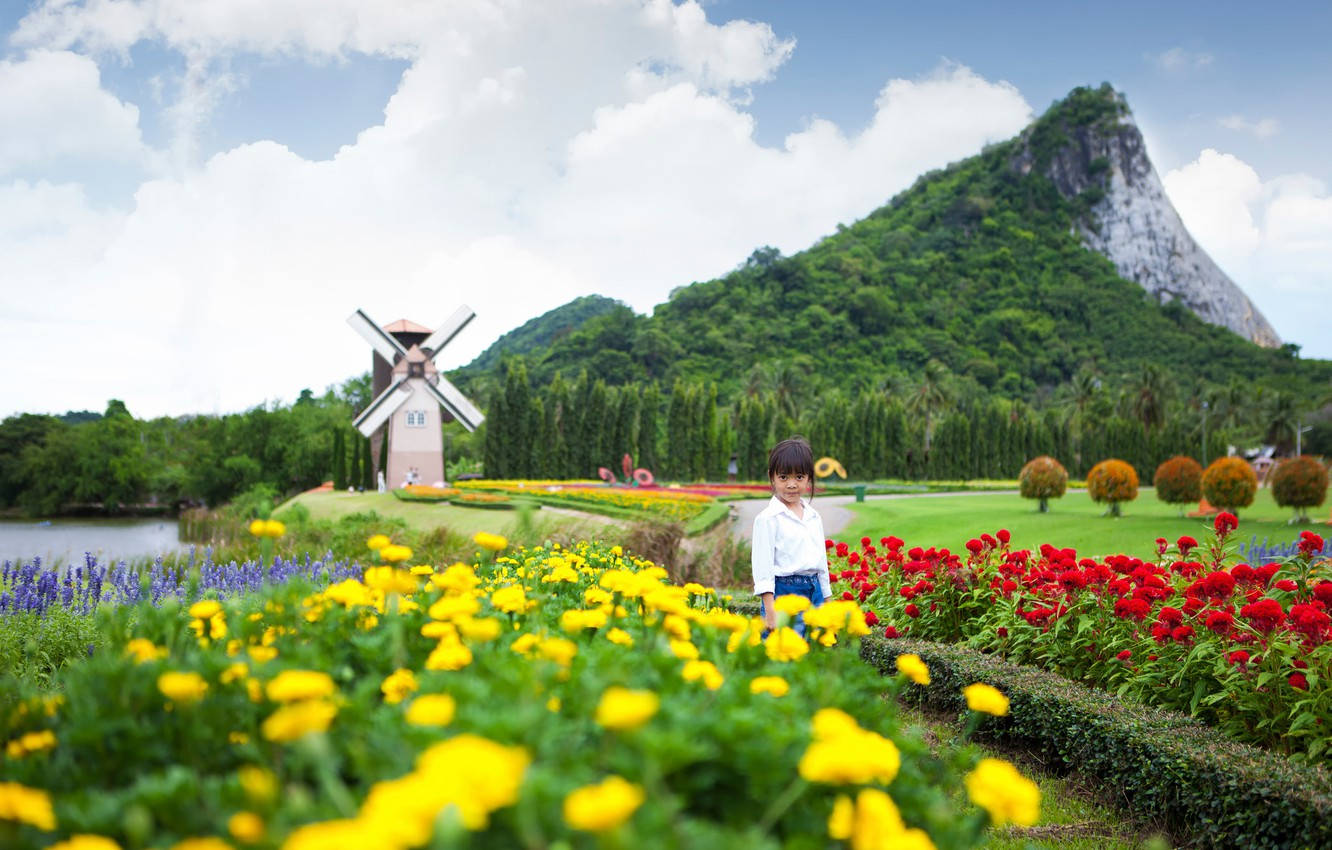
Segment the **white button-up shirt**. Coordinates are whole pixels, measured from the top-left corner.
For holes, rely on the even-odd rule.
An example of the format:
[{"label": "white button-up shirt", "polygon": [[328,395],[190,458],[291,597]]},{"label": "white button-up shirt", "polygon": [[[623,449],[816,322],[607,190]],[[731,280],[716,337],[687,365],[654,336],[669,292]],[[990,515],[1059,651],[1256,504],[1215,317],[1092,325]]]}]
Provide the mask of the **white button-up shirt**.
[{"label": "white button-up shirt", "polygon": [[800,574],[817,576],[825,599],[831,596],[823,523],[820,515],[807,500],[802,500],[803,518],[796,516],[775,494],[766,508],[755,518],[752,537],[752,570],[756,596],[773,591],[775,576]]}]

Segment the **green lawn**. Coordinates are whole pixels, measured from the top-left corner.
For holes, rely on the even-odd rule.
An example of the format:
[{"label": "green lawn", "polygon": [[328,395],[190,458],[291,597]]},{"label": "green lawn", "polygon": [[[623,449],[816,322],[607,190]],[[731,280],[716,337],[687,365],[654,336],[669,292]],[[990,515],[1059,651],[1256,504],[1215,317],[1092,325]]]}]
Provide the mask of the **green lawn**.
[{"label": "green lawn", "polygon": [[[294,504],[304,505],[310,512],[312,519],[336,520],[349,514],[373,511],[382,516],[402,518],[414,531],[428,532],[442,527],[469,538],[478,531],[487,531],[509,536],[517,520],[517,511],[459,507],[445,503],[410,502],[401,500],[388,493],[354,493],[326,491],[303,493],[283,504],[274,513],[278,513]],[[617,525],[611,518],[583,514],[573,515],[545,508],[534,512],[533,523],[538,533],[543,529],[556,527],[572,532],[583,528],[588,536],[601,536],[608,527]]]},{"label": "green lawn", "polygon": [[[1059,500],[1050,500],[1050,513],[1040,514],[1034,502],[1012,494],[965,494],[872,500],[848,505],[856,517],[836,538],[849,541],[868,535],[875,539],[894,534],[913,546],[945,546],[959,552],[969,538],[1006,527],[1012,534],[1014,548],[1035,548],[1046,542],[1090,556],[1123,553],[1144,557],[1155,553],[1155,538],[1164,537],[1173,542],[1180,535],[1188,534],[1200,539],[1212,529],[1210,520],[1180,517],[1178,508],[1159,502],[1152,488],[1142,488],[1137,499],[1124,505],[1122,518],[1104,517],[1104,506],[1093,503],[1084,491],[1071,491]],[[1301,527],[1286,524],[1293,511],[1275,506],[1269,490],[1263,489],[1251,507],[1239,512],[1240,522],[1237,540],[1247,544],[1255,535],[1258,542],[1285,543],[1296,538]],[[1325,536],[1332,531],[1326,524],[1327,507],[1309,512],[1316,522],[1310,528]]]}]

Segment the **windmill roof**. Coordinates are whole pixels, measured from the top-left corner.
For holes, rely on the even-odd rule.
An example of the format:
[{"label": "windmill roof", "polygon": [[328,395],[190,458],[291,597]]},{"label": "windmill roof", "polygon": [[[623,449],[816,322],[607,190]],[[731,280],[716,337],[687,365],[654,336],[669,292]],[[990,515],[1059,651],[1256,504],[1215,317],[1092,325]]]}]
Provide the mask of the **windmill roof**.
[{"label": "windmill roof", "polygon": [[430,334],[433,330],[406,319],[399,319],[384,326],[383,330],[389,333],[419,333]]}]

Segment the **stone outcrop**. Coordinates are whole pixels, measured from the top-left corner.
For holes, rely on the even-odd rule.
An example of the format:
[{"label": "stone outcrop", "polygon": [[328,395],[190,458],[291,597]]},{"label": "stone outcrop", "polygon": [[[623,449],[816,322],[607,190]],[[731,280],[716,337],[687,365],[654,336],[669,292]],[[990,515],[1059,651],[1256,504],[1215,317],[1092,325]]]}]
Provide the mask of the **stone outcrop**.
[{"label": "stone outcrop", "polygon": [[[1193,240],[1164,191],[1164,187],[1146,153],[1142,136],[1121,98],[1114,93],[1119,108],[1117,121],[1101,121],[1084,126],[1064,128],[1066,141],[1051,154],[1043,170],[1066,199],[1080,199],[1087,209],[1076,229],[1086,245],[1111,260],[1122,277],[1138,283],[1162,304],[1176,299],[1204,321],[1227,328],[1259,345],[1276,348],[1282,343],[1275,331],[1244,293]],[[1041,165],[1031,143],[1023,146],[1013,166],[1024,173]]]}]

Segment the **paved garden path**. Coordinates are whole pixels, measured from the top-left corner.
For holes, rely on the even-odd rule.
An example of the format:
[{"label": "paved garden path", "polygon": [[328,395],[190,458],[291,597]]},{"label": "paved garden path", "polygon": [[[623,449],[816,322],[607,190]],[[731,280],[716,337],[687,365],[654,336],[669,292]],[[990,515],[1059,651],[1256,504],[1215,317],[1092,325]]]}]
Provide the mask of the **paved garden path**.
[{"label": "paved garden path", "polygon": [[[830,536],[840,533],[851,523],[855,516],[853,511],[846,506],[854,503],[854,496],[847,495],[815,497],[814,505],[822,516],[825,534]],[[731,523],[733,538],[741,540],[751,540],[754,519],[769,503],[770,499],[731,501]],[[1015,494],[1017,490],[973,490],[969,491],[951,491],[870,495],[866,496],[866,501],[941,497],[948,496],[974,496],[1000,494]]]}]

